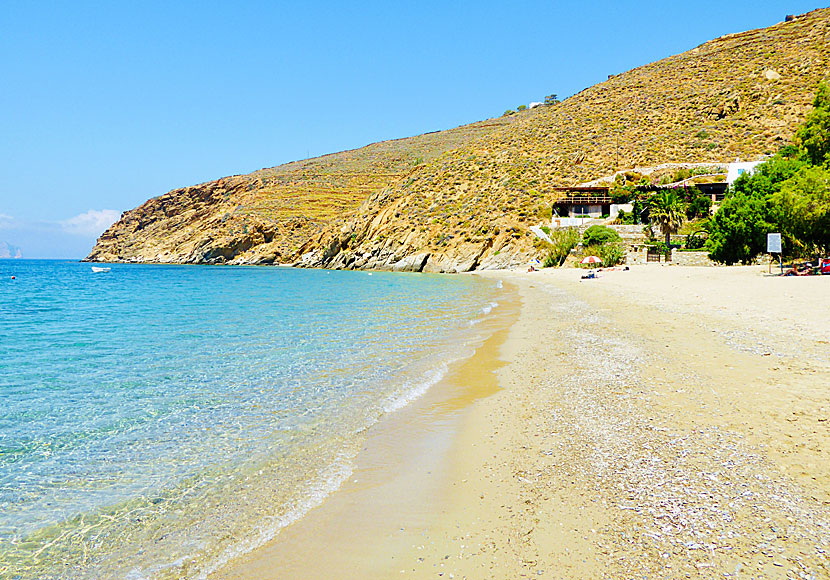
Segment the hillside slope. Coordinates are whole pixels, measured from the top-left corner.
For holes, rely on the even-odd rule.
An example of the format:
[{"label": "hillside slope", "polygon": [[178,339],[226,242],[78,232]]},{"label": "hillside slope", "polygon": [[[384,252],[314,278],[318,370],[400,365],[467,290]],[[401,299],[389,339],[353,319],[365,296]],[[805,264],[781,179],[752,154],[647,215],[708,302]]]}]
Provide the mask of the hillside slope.
[{"label": "hillside slope", "polygon": [[537,223],[557,194],[550,188],[587,181],[622,169],[671,162],[727,162],[772,153],[791,139],[794,128],[807,112],[818,81],[827,77],[830,9],[822,9],[771,27],[722,37],[684,53],[615,76],[555,105],[452,130],[364,148],[171,192],[127,213],[101,237],[88,260],[109,260],[262,263],[296,261],[303,266],[438,271],[460,271],[516,265],[534,253],[528,227]]},{"label": "hillside slope", "polygon": [[513,118],[501,118],[475,123],[449,130],[373,144],[362,148],[291,163],[171,191],[127,212],[100,237],[87,260],[113,262],[202,263],[278,263],[293,260],[300,246],[334,219],[353,212],[371,195],[406,177],[420,164],[433,160],[446,151],[472,141],[517,121]]}]

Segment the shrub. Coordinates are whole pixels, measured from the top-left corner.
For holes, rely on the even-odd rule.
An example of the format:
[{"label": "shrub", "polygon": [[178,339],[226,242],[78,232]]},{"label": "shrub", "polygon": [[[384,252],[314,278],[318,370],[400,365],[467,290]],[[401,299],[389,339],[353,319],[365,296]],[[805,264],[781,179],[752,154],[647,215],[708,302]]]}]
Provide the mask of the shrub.
[{"label": "shrub", "polygon": [[671,250],[668,245],[661,241],[656,241],[648,244],[650,250],[658,253],[665,254],[669,254]]},{"label": "shrub", "polygon": [[623,244],[619,243],[607,243],[599,247],[598,252],[599,257],[603,260],[603,265],[608,267],[623,263],[626,257],[626,253]]},{"label": "shrub", "polygon": [[690,187],[686,193],[686,217],[690,220],[702,217],[707,217],[710,215],[712,203],[710,197],[701,193],[697,187]]},{"label": "shrub", "polygon": [[673,183],[681,181],[687,179],[692,176],[692,172],[686,168],[680,168],[674,172],[671,178],[671,182]]},{"label": "shrub", "polygon": [[551,243],[545,242],[544,247],[548,251],[543,261],[543,267],[557,267],[563,264],[571,250],[576,246],[579,241],[579,231],[575,228],[559,228],[551,231],[550,235]]},{"label": "shrub", "polygon": [[688,235],[686,242],[686,249],[692,250],[696,250],[703,249],[705,245],[706,240],[702,236],[694,235]]},{"label": "shrub", "polygon": [[623,186],[615,183],[610,192],[612,198],[612,202],[616,204],[628,203],[634,198],[633,186]]},{"label": "shrub", "polygon": [[515,111],[511,110],[506,110],[503,114],[503,116],[509,116],[515,114]]},{"label": "shrub", "polygon": [[525,105],[521,105],[517,107],[517,111],[523,111],[527,109],[527,106]]},{"label": "shrub", "polygon": [[[607,267],[613,266],[624,262],[626,258],[625,246],[621,243],[607,243],[602,245],[593,245],[584,247],[583,252],[585,256],[593,255],[599,257],[602,261],[602,266]],[[578,267],[587,268],[591,268],[596,267],[596,264],[584,264],[580,263]]]},{"label": "shrub", "polygon": [[624,210],[620,209],[613,223],[621,225],[636,225],[636,220],[634,212],[625,212]]},{"label": "shrub", "polygon": [[619,234],[614,230],[606,226],[594,225],[586,229],[583,235],[583,243],[585,246],[598,245],[603,245],[609,243],[621,242]]}]

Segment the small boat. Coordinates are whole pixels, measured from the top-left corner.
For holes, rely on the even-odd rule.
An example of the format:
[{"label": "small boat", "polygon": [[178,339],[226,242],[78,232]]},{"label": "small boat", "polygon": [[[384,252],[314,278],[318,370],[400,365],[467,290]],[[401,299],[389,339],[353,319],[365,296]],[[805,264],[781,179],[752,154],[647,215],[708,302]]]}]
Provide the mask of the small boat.
[{"label": "small boat", "polygon": [[111,268],[109,267],[100,267],[92,266],[92,271],[95,273],[99,273],[110,272]]}]

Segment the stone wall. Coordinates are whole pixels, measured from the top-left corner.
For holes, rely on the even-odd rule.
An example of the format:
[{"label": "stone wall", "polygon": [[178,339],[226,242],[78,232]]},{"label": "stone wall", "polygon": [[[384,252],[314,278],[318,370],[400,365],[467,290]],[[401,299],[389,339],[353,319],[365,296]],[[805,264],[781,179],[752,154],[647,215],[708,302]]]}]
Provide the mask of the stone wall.
[{"label": "stone wall", "polygon": [[676,249],[672,251],[672,263],[677,265],[686,266],[716,266],[715,262],[709,259],[707,251],[692,251],[694,252],[678,251]]},{"label": "stone wall", "polygon": [[[664,256],[660,256],[660,263],[665,263],[683,266],[714,266],[717,264],[708,258],[708,253],[704,251],[696,251],[692,252],[680,251],[673,249],[671,253],[671,261],[666,262]],[[647,264],[648,247],[640,247],[633,250],[628,250],[626,258],[626,264],[630,265]],[[658,262],[651,262],[655,264]]]}]

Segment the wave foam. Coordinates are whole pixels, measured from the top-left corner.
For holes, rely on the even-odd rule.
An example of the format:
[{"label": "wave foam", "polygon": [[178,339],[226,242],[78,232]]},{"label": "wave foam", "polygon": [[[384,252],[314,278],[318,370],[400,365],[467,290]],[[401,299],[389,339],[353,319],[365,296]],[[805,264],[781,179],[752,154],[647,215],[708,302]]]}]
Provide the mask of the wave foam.
[{"label": "wave foam", "polygon": [[201,570],[194,578],[198,580],[206,580],[208,576],[216,572],[232,560],[263,546],[268,542],[274,539],[282,529],[304,517],[308,512],[322,504],[327,497],[336,491],[353,474],[353,456],[344,455],[340,456],[323,472],[306,493],[304,499],[295,504],[288,512],[281,516],[273,516],[267,519],[261,528],[251,536],[227,548],[215,559]]},{"label": "wave foam", "polygon": [[422,396],[433,386],[439,382],[447,373],[449,367],[448,363],[444,362],[427,374],[424,380],[419,382],[414,385],[409,384],[408,388],[404,388],[403,394],[390,398],[383,406],[383,413],[391,413],[401,409]]}]

